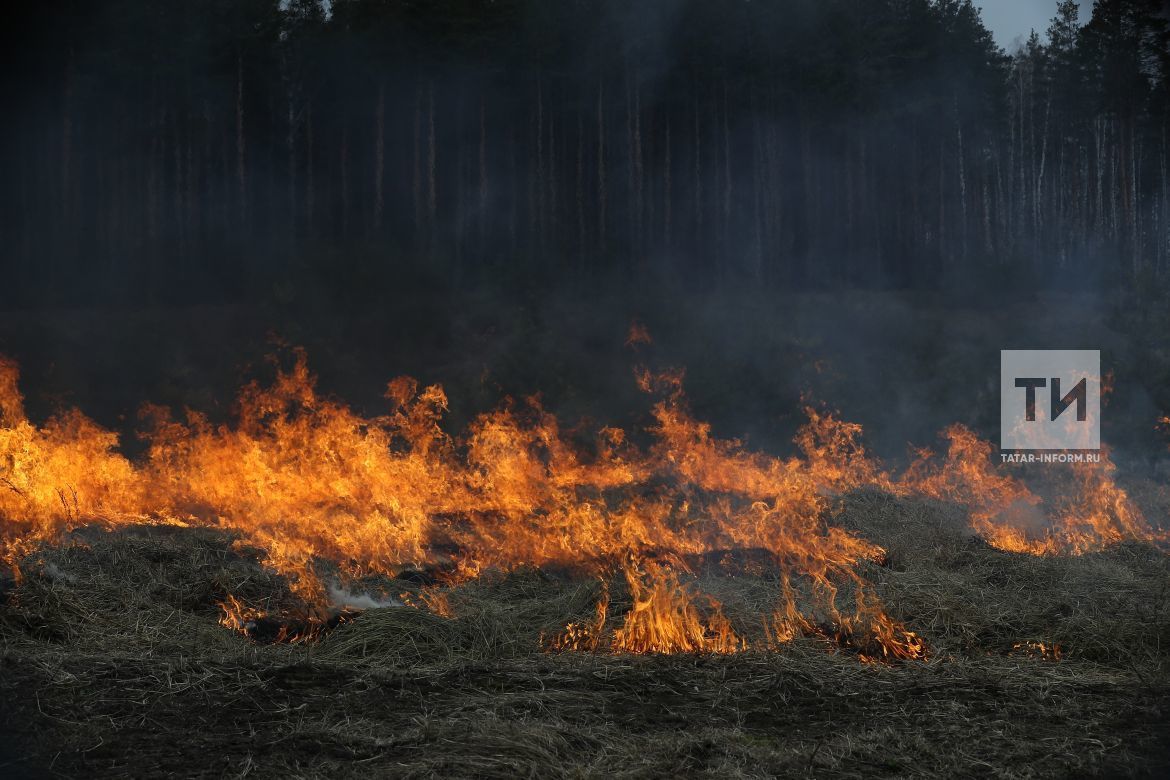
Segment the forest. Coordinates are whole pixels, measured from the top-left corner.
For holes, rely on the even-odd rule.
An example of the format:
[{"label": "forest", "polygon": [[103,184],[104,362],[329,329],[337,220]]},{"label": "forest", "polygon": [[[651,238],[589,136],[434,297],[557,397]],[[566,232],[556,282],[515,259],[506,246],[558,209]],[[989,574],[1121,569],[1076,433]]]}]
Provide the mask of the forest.
[{"label": "forest", "polygon": [[420,283],[447,290],[489,283],[524,287],[618,279],[695,288],[742,285],[782,289],[1086,288],[1161,285],[1170,269],[1170,192],[1166,173],[1170,26],[1159,0],[1098,0],[1082,26],[1073,0],[1053,4],[1052,23],[1011,55],[996,45],[971,0],[786,0],[714,3],[697,0],[164,0],[54,0],[19,10],[6,53],[12,90],[0,148],[0,241],[5,248],[5,306],[104,301],[181,302],[266,295],[286,280],[306,279],[350,293]]}]

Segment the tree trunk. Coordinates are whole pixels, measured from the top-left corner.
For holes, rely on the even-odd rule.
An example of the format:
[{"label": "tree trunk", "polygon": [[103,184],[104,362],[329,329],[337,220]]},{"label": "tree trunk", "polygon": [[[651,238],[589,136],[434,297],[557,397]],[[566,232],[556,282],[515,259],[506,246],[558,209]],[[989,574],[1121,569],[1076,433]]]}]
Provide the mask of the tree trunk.
[{"label": "tree trunk", "polygon": [[375,113],[374,164],[374,188],[375,192],[373,220],[373,229],[376,233],[381,232],[384,207],[385,128],[385,85],[383,81],[379,87]]},{"label": "tree trunk", "polygon": [[663,244],[666,250],[670,251],[672,243],[672,170],[671,147],[671,122],[668,114],[665,126],[663,177]]},{"label": "tree trunk", "polygon": [[244,126],[245,118],[244,95],[244,80],[242,60],[242,54],[237,53],[236,124],[236,169],[238,189],[238,214],[241,225],[247,225],[247,188],[246,165],[246,146]]},{"label": "tree trunk", "polygon": [[481,252],[486,251],[485,243],[486,239],[487,220],[488,184],[487,151],[486,107],[484,98],[481,94],[479,105],[479,134],[478,167],[479,180],[478,193],[478,230],[479,248]]},{"label": "tree trunk", "polygon": [[429,243],[433,251],[437,226],[437,147],[434,98],[434,86],[432,81],[428,87],[428,196],[427,203],[428,209]]},{"label": "tree trunk", "polygon": [[605,141],[604,97],[604,82],[599,79],[597,109],[597,136],[598,140],[597,153],[597,183],[598,205],[598,243],[599,251],[604,255],[606,251],[606,231],[607,199]]}]

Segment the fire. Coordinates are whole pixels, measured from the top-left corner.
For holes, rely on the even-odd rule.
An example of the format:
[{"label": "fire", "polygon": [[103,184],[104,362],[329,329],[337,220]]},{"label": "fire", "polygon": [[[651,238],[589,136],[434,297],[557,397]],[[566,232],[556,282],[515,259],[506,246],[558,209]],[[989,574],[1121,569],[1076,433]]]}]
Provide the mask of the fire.
[{"label": "fire", "polygon": [[1164,535],[1151,528],[1124,488],[1115,482],[1116,467],[1105,448],[1096,462],[1070,463],[1068,471],[1054,475],[1055,484],[1048,502],[1015,477],[993,468],[992,445],[959,424],[944,431],[949,444],[945,459],[939,464],[929,451],[921,452],[898,485],[903,492],[915,493],[964,504],[969,508],[972,528],[994,546],[1005,551],[1035,554],[1083,554],[1124,540],[1165,541]]},{"label": "fire", "polygon": [[[631,562],[622,569],[633,602],[621,626],[614,630],[608,640],[608,650],[618,653],[732,653],[747,649],[746,641],[736,636],[719,603],[710,596],[700,597],[680,582],[677,572],[652,562]],[[606,644],[605,631],[609,608],[609,590],[603,590],[591,621],[569,624],[562,633],[553,639],[550,647],[560,650],[601,650]]]},{"label": "fire", "polygon": [[[798,454],[783,458],[749,450],[741,441],[720,439],[686,408],[682,372],[637,371],[638,386],[655,396],[650,446],[639,447],[619,428],[601,428],[586,447],[571,443],[537,400],[509,402],[475,420],[463,435],[451,435],[441,427],[448,400],[442,388],[399,377],[387,385],[385,414],[367,418],[319,392],[300,351],[269,387],[253,383],[241,390],[235,422],[218,426],[192,410],[179,419],[160,407],[143,408],[149,452],[140,463],[117,453],[118,438],[75,411],[64,412],[38,428],[25,417],[15,363],[0,360],[0,553],[12,564],[37,543],[57,540],[80,524],[180,523],[228,528],[266,555],[266,564],[288,576],[299,596],[321,617],[329,600],[315,567],[319,560],[334,561],[343,576],[393,575],[406,568],[426,569],[451,582],[491,569],[554,565],[596,575],[621,567],[632,604],[617,623],[606,593],[593,620],[567,627],[552,647],[620,652],[738,652],[750,644],[724,615],[722,605],[685,580],[692,560],[733,551],[758,551],[783,575],[781,595],[772,613],[758,618],[763,650],[805,635],[828,639],[870,658],[921,658],[923,641],[887,615],[858,571],[860,562],[882,560],[883,549],[827,520],[832,497],[865,486],[961,501],[970,507],[973,527],[997,547],[1038,554],[1082,551],[1125,538],[1153,538],[1140,514],[1114,480],[1108,460],[1076,474],[1077,490],[1054,505],[1054,525],[1037,538],[1012,517],[1039,514],[1042,501],[1018,480],[993,468],[990,445],[958,425],[946,431],[951,445],[941,464],[924,454],[899,480],[893,478],[864,450],[861,427],[811,407],[795,441]],[[238,630],[264,616],[229,596],[223,607],[225,626]],[[425,591],[421,603],[439,614],[452,613],[440,591]]]},{"label": "fire", "polygon": [[230,593],[219,605],[221,613],[219,624],[230,630],[251,637],[262,633],[266,641],[272,644],[295,644],[314,641],[322,636],[326,630],[348,621],[356,613],[346,608],[324,621],[313,614],[290,621],[284,618],[272,618],[266,610],[250,605]]},{"label": "fire", "polygon": [[592,620],[572,623],[549,644],[555,650],[606,650],[617,653],[735,653],[752,649],[773,650],[804,635],[855,650],[863,661],[926,658],[926,643],[885,614],[879,601],[858,584],[855,613],[843,614],[836,610],[834,587],[825,585],[830,595],[820,603],[828,606],[834,625],[825,626],[800,611],[794,589],[787,577],[783,577],[783,594],[774,612],[761,620],[762,640],[750,641],[736,632],[718,600],[696,592],[681,581],[677,572],[652,563],[629,563],[622,569],[633,603],[620,626],[606,634],[610,605],[609,590],[603,590]]},{"label": "fire", "polygon": [[716,600],[707,597],[708,616],[701,614],[691,593],[680,584],[676,573],[652,565],[645,574],[634,568],[627,568],[625,573],[634,603],[622,626],[614,632],[612,648],[618,652],[645,653],[705,652],[730,653],[745,649],[746,645],[735,633]]},{"label": "fire", "polygon": [[246,634],[255,627],[257,621],[264,616],[263,611],[249,606],[229,593],[225,600],[219,604],[222,614],[220,620],[220,625],[237,632]]},{"label": "fire", "polygon": [[60,414],[38,428],[27,419],[17,384],[20,372],[13,362],[0,357],[0,520],[4,524],[0,537],[0,559],[14,561],[39,542],[53,539],[81,524],[97,522],[111,524],[150,519],[151,513],[143,511],[144,497],[140,472],[124,457],[115,452],[118,436],[102,429],[75,410]]},{"label": "fire", "polygon": [[948,442],[947,454],[941,465],[936,463],[931,452],[923,451],[903,476],[900,485],[903,491],[955,502],[969,506],[971,527],[994,546],[1005,551],[1043,553],[1052,551],[1038,546],[1028,539],[1023,518],[1031,517],[1041,501],[1023,483],[1008,474],[997,472],[992,465],[992,446],[964,426],[957,424],[945,429],[944,435]]},{"label": "fire", "polygon": [[609,604],[609,594],[603,583],[602,594],[596,604],[593,619],[587,622],[570,622],[562,633],[553,638],[549,647],[558,650],[578,650],[597,651],[601,647],[608,616]]},{"label": "fire", "polygon": [[1013,644],[1012,651],[1033,659],[1059,661],[1063,656],[1063,651],[1060,643],[1050,643],[1034,640]]},{"label": "fire", "polygon": [[1116,467],[1105,449],[1099,463],[1073,464],[1073,488],[1059,510],[1057,526],[1063,548],[1074,553],[1083,553],[1125,540],[1160,541],[1164,538],[1147,524],[1139,508],[1133,503],[1125,489],[1116,484],[1114,477]]}]

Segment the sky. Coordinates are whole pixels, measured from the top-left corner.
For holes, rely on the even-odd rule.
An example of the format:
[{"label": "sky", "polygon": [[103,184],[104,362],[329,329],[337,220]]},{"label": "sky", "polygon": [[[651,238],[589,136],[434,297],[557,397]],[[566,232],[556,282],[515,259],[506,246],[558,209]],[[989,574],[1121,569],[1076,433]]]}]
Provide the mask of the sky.
[{"label": "sky", "polygon": [[[1025,41],[1033,28],[1043,37],[1055,13],[1057,0],[975,0],[974,4],[982,9],[981,15],[987,28],[992,32],[998,44],[1011,52]],[[1092,0],[1079,0],[1082,24],[1086,22],[1091,12]]]}]

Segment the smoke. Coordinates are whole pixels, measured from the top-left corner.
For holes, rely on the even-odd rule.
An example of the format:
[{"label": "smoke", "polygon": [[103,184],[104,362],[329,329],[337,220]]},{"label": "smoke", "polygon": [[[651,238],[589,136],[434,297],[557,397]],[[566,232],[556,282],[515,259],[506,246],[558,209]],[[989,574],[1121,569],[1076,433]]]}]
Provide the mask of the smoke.
[{"label": "smoke", "polygon": [[[695,289],[737,284],[785,289],[1095,286],[1115,274],[1114,259],[1138,255],[1136,267],[1165,253],[1156,227],[1158,123],[1138,128],[1144,156],[1115,160],[1116,142],[1088,144],[1086,125],[1069,120],[1097,110],[1088,92],[1074,105],[1053,104],[1050,123],[1023,109],[1051,103],[1039,80],[1018,82],[1027,106],[1011,104],[1014,77],[969,4],[812,2],[722,4],[667,0],[476,4],[463,12],[438,4],[346,2],[319,11],[313,3],[168,5],[96,2],[70,15],[25,10],[29,29],[11,50],[11,72],[26,73],[0,148],[11,174],[0,188],[0,229],[11,265],[1,306],[262,301],[303,307],[315,295],[370,306],[401,289],[577,288],[594,281],[664,283]],[[1134,212],[1102,220],[1123,207],[1114,184],[1090,207],[1058,196],[1086,185],[1068,178],[1083,169],[1137,170]]]},{"label": "smoke", "polygon": [[54,562],[47,562],[44,567],[44,574],[51,580],[64,582],[70,584],[76,584],[78,580],[77,576],[60,569]]},{"label": "smoke", "polygon": [[1000,512],[991,517],[990,521],[996,525],[1005,525],[1023,532],[1026,539],[1033,540],[1043,539],[1046,533],[1052,529],[1052,520],[1043,509],[1031,502],[1021,500],[1017,500]]},{"label": "smoke", "polygon": [[336,583],[330,583],[327,588],[327,596],[332,609],[339,612],[349,609],[363,610],[381,608],[402,607],[406,605],[397,599],[386,597],[375,597],[365,593],[351,591]]}]

